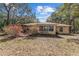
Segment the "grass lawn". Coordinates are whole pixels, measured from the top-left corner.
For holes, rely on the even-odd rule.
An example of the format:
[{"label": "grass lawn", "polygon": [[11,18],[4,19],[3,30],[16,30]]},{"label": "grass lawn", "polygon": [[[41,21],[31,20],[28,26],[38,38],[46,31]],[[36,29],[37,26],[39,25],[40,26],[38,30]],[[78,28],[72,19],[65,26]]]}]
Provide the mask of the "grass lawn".
[{"label": "grass lawn", "polygon": [[69,55],[79,55],[79,44],[75,42],[71,41],[67,40],[69,39],[61,38],[57,38],[45,37],[41,37],[27,38],[19,37],[21,38],[15,38],[15,39],[3,42],[0,41],[0,55],[8,55],[12,56],[10,55],[15,56],[13,55],[18,56],[29,56],[27,55],[34,56],[38,56],[36,55],[41,56],[52,56],[50,55],[54,56],[67,55],[71,56]]}]

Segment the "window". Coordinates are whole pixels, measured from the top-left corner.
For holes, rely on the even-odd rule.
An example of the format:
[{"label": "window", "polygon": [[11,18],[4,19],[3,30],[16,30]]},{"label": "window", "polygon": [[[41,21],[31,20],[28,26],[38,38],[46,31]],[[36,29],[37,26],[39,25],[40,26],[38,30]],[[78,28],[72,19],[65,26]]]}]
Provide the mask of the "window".
[{"label": "window", "polygon": [[48,31],[48,27],[46,25],[44,28],[44,31]]},{"label": "window", "polygon": [[40,26],[39,29],[41,31],[43,31],[43,26]]},{"label": "window", "polygon": [[49,31],[53,31],[53,29],[54,31],[53,26],[49,26],[48,30],[49,28]]},{"label": "window", "polygon": [[54,30],[53,26],[40,26],[39,30],[42,31],[53,31]]},{"label": "window", "polygon": [[63,27],[60,27],[60,32],[63,32]]}]

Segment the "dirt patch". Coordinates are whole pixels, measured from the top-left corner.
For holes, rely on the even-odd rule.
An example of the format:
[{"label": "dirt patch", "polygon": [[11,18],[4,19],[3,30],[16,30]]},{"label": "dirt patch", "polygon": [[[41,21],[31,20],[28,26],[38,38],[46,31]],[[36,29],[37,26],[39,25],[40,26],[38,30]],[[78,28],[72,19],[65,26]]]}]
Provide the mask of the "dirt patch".
[{"label": "dirt patch", "polygon": [[21,36],[21,38],[17,38],[13,40],[9,41],[3,42],[0,43],[0,55],[7,55],[12,56],[10,55],[14,56],[12,55],[18,56],[16,55],[21,56],[28,56],[26,55],[34,56],[38,56],[36,55],[41,56],[52,56],[55,55],[53,56],[62,55],[79,55],[79,45],[72,42],[67,42],[67,39],[60,39],[60,40],[55,38],[51,38],[47,37],[49,38],[45,37],[47,38],[43,37],[37,37],[33,39],[29,38],[31,39],[22,38]]},{"label": "dirt patch", "polygon": [[67,39],[68,42],[73,42],[77,44],[79,44],[79,39]]},{"label": "dirt patch", "polygon": [[[32,56],[70,56],[77,55],[75,56],[79,55],[79,42],[78,44],[79,40],[75,39],[71,39],[74,37],[69,36],[62,36],[64,35],[60,36],[63,38],[51,37],[40,36],[42,37],[38,36],[34,37],[36,36],[30,36],[29,38],[25,37],[10,38],[9,37],[10,40],[5,41],[5,40],[0,42],[0,55],[3,56],[3,55],[6,56],[29,56],[27,55]],[[67,39],[65,38],[67,37]]]}]

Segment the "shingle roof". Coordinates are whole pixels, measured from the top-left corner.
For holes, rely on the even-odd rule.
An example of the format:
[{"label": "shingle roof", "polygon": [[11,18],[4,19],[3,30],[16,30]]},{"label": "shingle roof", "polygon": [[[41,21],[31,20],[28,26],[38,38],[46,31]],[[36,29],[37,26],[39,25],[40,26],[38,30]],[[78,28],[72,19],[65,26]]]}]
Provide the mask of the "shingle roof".
[{"label": "shingle roof", "polygon": [[48,22],[44,23],[34,23],[22,24],[25,25],[29,26],[36,25],[51,25],[62,26],[71,26],[66,24],[65,24],[53,23]]},{"label": "shingle roof", "polygon": [[57,26],[70,26],[72,25],[62,24],[57,24]]}]

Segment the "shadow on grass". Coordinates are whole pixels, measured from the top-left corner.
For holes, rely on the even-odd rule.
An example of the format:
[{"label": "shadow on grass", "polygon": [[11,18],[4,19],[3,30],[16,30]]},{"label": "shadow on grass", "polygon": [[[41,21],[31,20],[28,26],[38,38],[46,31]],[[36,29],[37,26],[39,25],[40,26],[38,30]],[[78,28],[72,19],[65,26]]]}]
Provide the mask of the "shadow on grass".
[{"label": "shadow on grass", "polygon": [[30,35],[29,38],[39,37],[43,37],[54,38],[63,38],[58,35],[46,34],[32,34],[34,35]]},{"label": "shadow on grass", "polygon": [[12,40],[17,37],[13,36],[10,36],[6,38],[0,40],[0,42],[4,42]]},{"label": "shadow on grass", "polygon": [[75,39],[71,38],[73,39],[67,39],[67,42],[75,42],[73,43],[79,44],[79,39]]},{"label": "shadow on grass", "polygon": [[[37,38],[37,37],[41,37],[50,38],[63,38],[57,35],[44,34],[32,34],[34,35],[30,35],[24,38],[25,39],[32,39],[33,40]],[[0,42],[4,42],[12,40],[18,37],[14,36],[8,36],[10,37],[5,37],[5,38],[0,40]]]}]

